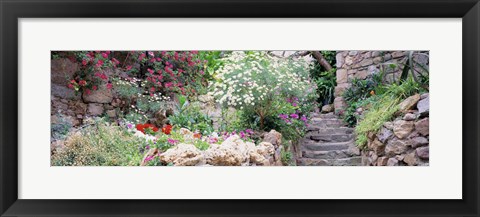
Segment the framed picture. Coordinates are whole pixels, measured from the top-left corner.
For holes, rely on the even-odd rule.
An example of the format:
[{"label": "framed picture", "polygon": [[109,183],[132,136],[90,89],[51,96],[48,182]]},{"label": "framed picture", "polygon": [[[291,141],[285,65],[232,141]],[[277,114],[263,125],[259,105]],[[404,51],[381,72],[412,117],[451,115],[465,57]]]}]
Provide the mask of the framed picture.
[{"label": "framed picture", "polygon": [[480,5],[477,0],[455,1],[321,1],[160,1],[48,1],[2,1],[0,7],[2,15],[0,112],[1,130],[0,210],[2,216],[215,216],[357,216],[380,215],[413,216],[478,216],[478,71]]}]

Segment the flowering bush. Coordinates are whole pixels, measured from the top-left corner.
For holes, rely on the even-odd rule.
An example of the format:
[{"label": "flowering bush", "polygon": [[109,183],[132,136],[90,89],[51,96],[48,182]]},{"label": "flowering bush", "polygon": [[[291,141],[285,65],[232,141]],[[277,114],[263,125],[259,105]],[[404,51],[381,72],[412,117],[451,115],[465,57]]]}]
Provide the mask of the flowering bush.
[{"label": "flowering bush", "polygon": [[301,58],[296,59],[288,58],[279,58],[268,55],[266,52],[234,52],[222,59],[224,63],[217,72],[215,77],[217,82],[213,86],[213,91],[211,94],[216,97],[221,104],[239,109],[248,111],[259,118],[260,129],[264,129],[265,123],[265,118],[270,116],[281,109],[282,103],[286,98],[296,98],[296,102],[299,105],[310,100],[315,94],[315,90],[309,78],[309,71],[311,67],[307,61]]}]

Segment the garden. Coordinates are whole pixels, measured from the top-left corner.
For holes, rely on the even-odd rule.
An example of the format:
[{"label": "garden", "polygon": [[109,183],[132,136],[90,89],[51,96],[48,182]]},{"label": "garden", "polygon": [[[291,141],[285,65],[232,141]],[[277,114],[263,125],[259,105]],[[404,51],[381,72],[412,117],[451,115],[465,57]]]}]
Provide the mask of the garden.
[{"label": "garden", "polygon": [[[360,51],[352,53],[348,51],[52,51],[51,126],[51,166],[252,166],[359,165],[352,162],[356,159],[362,159],[362,165],[380,165],[378,158],[386,158],[385,165],[397,158],[397,165],[411,165],[403,160],[414,152],[415,165],[428,164],[428,159],[416,150],[428,147],[428,135],[420,134],[421,128],[404,129],[428,117],[428,112],[419,107],[428,96],[428,52],[415,51],[389,52]],[[379,145],[377,135],[385,131],[384,124],[392,123],[392,134]],[[422,137],[427,140],[414,147],[411,141]],[[392,138],[403,130],[404,138]],[[396,144],[392,153],[390,140]],[[405,122],[401,127],[397,126],[400,119]],[[332,148],[332,144],[338,144],[338,149]]]}]

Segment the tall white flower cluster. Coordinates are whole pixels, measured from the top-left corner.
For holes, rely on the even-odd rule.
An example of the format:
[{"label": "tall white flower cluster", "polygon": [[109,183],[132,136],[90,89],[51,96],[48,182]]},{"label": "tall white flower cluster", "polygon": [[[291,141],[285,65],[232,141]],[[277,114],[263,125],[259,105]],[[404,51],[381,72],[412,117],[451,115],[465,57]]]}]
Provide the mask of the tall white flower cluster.
[{"label": "tall white flower cluster", "polygon": [[267,104],[276,98],[288,96],[294,96],[301,98],[309,91],[313,91],[313,85],[310,83],[308,74],[311,66],[304,58],[299,58],[295,59],[289,58],[280,58],[271,56],[265,52],[245,52],[240,51],[233,52],[222,60],[224,64],[215,74],[216,81],[213,85],[213,96],[217,98],[221,104],[242,109],[245,107],[260,106]]}]

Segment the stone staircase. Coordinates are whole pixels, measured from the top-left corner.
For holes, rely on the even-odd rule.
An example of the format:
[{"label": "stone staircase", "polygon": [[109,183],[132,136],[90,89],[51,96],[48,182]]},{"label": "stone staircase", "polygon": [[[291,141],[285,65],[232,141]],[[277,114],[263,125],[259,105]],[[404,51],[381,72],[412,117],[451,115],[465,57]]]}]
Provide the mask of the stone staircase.
[{"label": "stone staircase", "polygon": [[354,129],[346,127],[342,120],[333,113],[328,113],[326,114],[313,114],[308,127],[307,132],[304,138],[300,140],[299,147],[301,154],[297,160],[297,165],[304,166],[361,166],[361,161],[360,150],[354,145]]}]

